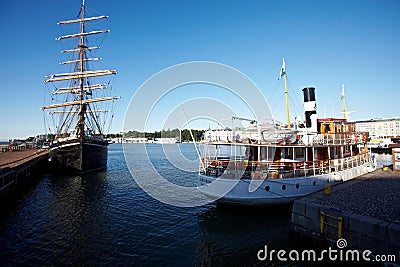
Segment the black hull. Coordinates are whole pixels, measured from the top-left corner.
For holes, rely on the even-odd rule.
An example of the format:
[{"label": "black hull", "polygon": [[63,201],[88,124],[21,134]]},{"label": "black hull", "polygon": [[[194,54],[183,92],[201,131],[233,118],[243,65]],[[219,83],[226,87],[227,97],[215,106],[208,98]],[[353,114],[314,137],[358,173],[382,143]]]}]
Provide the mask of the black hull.
[{"label": "black hull", "polygon": [[51,153],[50,159],[57,167],[66,168],[76,171],[83,172],[93,171],[105,169],[107,165],[108,143],[104,141],[99,141],[97,142],[74,142],[64,143],[52,148]]}]

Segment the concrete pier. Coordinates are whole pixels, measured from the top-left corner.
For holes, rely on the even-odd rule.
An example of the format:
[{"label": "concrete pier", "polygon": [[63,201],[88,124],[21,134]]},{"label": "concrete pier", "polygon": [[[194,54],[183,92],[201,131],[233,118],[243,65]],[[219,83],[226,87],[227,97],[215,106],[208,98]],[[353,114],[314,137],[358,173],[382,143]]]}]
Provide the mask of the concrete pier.
[{"label": "concrete pier", "polygon": [[389,170],[385,172],[381,169],[331,188],[331,194],[325,194],[324,190],[315,193],[295,201],[293,205],[291,227],[292,231],[319,240],[335,241],[343,237],[347,242],[347,247],[359,250],[369,250],[376,254],[394,254],[399,264],[400,258],[400,173]]},{"label": "concrete pier", "polygon": [[36,168],[41,164],[47,160],[49,154],[49,150],[35,149],[25,149],[20,151],[11,151],[0,153],[0,197],[4,197],[6,193],[11,191],[28,182],[32,171]]}]

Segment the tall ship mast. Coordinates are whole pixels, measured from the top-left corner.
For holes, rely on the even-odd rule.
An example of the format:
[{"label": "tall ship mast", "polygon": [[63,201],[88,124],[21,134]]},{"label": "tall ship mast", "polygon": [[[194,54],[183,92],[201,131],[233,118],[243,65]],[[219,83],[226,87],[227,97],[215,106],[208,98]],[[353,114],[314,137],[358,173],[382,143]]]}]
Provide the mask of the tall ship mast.
[{"label": "tall ship mast", "polygon": [[94,63],[102,58],[92,56],[92,51],[99,49],[101,47],[89,45],[91,36],[105,34],[110,30],[87,30],[91,28],[90,22],[107,19],[105,15],[89,17],[85,17],[86,13],[85,0],[83,0],[79,14],[79,18],[58,22],[59,25],[79,25],[79,32],[58,37],[56,41],[75,40],[75,47],[63,50],[64,54],[70,55],[70,60],[59,63],[70,67],[69,72],[47,75],[45,83],[54,85],[51,99],[57,102],[40,108],[44,111],[48,111],[52,118],[54,129],[54,138],[51,144],[51,153],[50,160],[58,165],[80,171],[91,171],[105,168],[107,164],[107,149],[108,143],[104,135],[106,128],[111,122],[114,103],[119,97],[111,95],[110,77],[116,74],[117,70],[99,69],[92,68]]}]

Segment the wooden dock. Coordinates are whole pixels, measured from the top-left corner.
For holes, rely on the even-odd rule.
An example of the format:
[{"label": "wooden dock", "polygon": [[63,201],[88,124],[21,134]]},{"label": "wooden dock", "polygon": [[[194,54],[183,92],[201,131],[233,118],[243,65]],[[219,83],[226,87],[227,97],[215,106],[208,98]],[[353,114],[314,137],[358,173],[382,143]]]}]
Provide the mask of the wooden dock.
[{"label": "wooden dock", "polygon": [[26,149],[22,150],[4,152],[0,153],[0,197],[4,196],[5,193],[17,188],[18,186],[26,183],[30,176],[32,171],[47,160],[49,154],[49,150],[37,149]]}]

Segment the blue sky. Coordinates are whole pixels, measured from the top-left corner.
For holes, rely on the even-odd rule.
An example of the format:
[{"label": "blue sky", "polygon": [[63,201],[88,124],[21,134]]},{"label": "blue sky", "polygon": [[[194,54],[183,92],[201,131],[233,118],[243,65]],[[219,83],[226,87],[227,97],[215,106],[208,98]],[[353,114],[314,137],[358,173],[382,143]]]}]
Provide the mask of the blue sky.
[{"label": "blue sky", "polygon": [[[277,82],[282,57],[286,57],[290,94],[293,103],[299,103],[295,115],[301,115],[301,89],[305,86],[316,86],[318,114],[339,117],[341,108],[340,96],[341,84],[345,84],[348,110],[356,111],[349,116],[353,120],[367,119],[377,117],[400,117],[398,95],[400,80],[400,2],[395,0],[371,1],[207,1],[132,1],[86,0],[87,9],[93,14],[105,14],[110,16],[105,25],[111,30],[102,43],[99,53],[104,60],[101,64],[119,70],[114,82],[115,93],[122,97],[118,102],[111,132],[121,132],[125,112],[132,96],[140,85],[157,72],[172,65],[195,60],[219,62],[240,70],[255,82],[265,95],[275,117],[279,120],[285,120],[282,83]],[[24,138],[44,132],[43,113],[39,109],[43,104],[43,95],[47,92],[44,82],[44,75],[64,71],[57,63],[63,60],[60,50],[64,48],[53,39],[62,33],[56,21],[75,18],[80,8],[81,0],[56,1],[44,0],[39,1],[27,0],[23,1],[2,1],[0,11],[0,30],[3,38],[0,43],[1,63],[1,75],[0,140],[12,138]],[[173,101],[164,103],[166,113],[185,99],[199,96],[204,97],[213,92],[209,87],[200,94],[196,86],[180,94],[176,94]],[[153,123],[148,130],[156,130],[162,117],[152,116]],[[218,97],[227,99],[222,92],[218,91]]]}]

